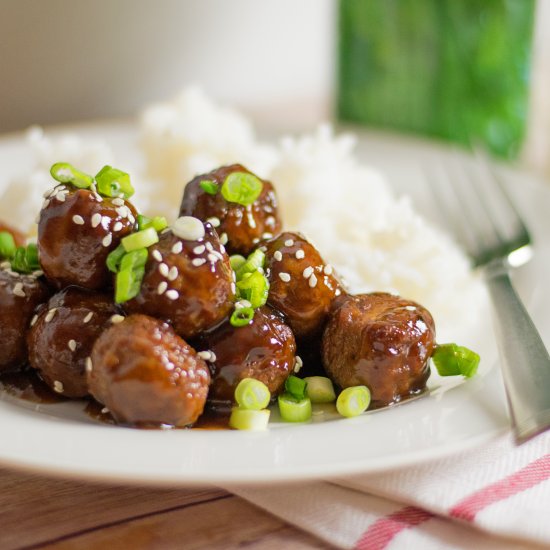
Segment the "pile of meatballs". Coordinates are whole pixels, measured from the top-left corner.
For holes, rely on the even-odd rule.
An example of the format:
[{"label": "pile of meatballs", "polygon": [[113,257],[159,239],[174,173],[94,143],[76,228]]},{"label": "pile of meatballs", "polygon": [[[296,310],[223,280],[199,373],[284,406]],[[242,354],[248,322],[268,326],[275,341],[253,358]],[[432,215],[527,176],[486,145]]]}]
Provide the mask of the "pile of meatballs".
[{"label": "pile of meatballs", "polygon": [[[118,424],[140,427],[191,427],[206,408],[221,408],[233,405],[235,386],[244,378],[254,378],[266,384],[273,399],[284,390],[286,379],[292,374],[300,376],[326,375],[340,388],[366,384],[372,394],[371,409],[391,405],[424,390],[430,373],[429,360],[436,343],[433,316],[421,305],[387,293],[348,294],[332,266],[325,262],[316,248],[302,234],[282,230],[275,189],[269,181],[261,180],[262,190],[252,204],[245,206],[203,189],[202,181],[221,186],[230,173],[251,173],[236,163],[196,177],[185,186],[177,221],[159,233],[159,241],[149,247],[139,293],[127,302],[114,303],[113,275],[106,266],[107,257],[125,237],[137,231],[138,212],[128,198],[101,196],[94,188],[86,189],[60,182],[47,192],[39,216],[37,241],[40,269],[30,273],[18,273],[6,259],[0,265],[0,333],[4,342],[0,350],[0,373],[23,370],[31,367],[54,392],[69,398],[93,398],[106,408]],[[229,319],[240,302],[229,255],[248,255],[259,248],[265,253],[265,265],[260,269],[270,283],[267,301],[244,326],[233,326]],[[195,231],[188,232],[189,220]],[[12,230],[16,241],[22,237]]]}]

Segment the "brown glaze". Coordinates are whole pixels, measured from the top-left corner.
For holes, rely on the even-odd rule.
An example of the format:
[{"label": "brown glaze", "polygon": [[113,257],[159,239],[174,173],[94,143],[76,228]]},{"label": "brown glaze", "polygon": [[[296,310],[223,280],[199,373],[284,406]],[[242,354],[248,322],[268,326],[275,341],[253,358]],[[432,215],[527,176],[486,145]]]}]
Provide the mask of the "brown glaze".
[{"label": "brown glaze", "polygon": [[[293,232],[285,232],[264,244],[266,251],[266,272],[270,285],[268,304],[284,314],[297,339],[319,338],[324,325],[333,300],[343,292],[341,285],[333,273],[332,268],[325,263],[316,248],[301,235]],[[306,278],[303,271],[311,267],[311,274]],[[296,258],[296,252],[305,254],[303,258]],[[281,276],[290,275],[290,281],[283,280]],[[281,260],[276,258],[281,253]]]},{"label": "brown glaze", "polygon": [[193,424],[202,413],[207,396],[210,377],[207,365],[187,343],[178,336],[168,324],[145,315],[135,314],[112,326],[102,333],[94,345],[91,358],[93,367],[88,374],[89,391],[97,400],[105,405],[118,423],[142,426],[156,426],[167,425],[182,427]]},{"label": "brown glaze", "polygon": [[[120,242],[122,238],[132,232],[135,225],[136,210],[127,200],[122,206],[117,204],[120,200],[101,197],[89,190],[76,189],[71,186],[58,185],[55,189],[56,193],[46,199],[40,214],[38,229],[38,246],[41,266],[48,280],[58,288],[75,285],[91,289],[99,289],[111,283],[111,275],[105,264],[107,256]],[[84,223],[76,223],[75,219]],[[97,219],[99,223],[94,228]]]},{"label": "brown glaze", "polygon": [[374,293],[346,297],[339,301],[339,307],[332,312],[322,339],[323,360],[326,371],[335,383],[344,388],[349,386],[366,385],[371,391],[373,408],[389,405],[424,390],[430,371],[428,362],[435,344],[435,328],[432,316],[425,308],[414,302],[387,293]]},{"label": "brown glaze", "polygon": [[0,348],[0,372],[22,368],[27,362],[28,356],[26,340],[26,333],[38,305],[46,301],[52,292],[41,279],[33,275],[21,275],[10,270],[8,262],[0,272],[0,333],[2,337],[2,344]]},{"label": "brown glaze", "polygon": [[[162,234],[158,243],[150,247],[140,292],[133,300],[123,304],[125,310],[131,313],[144,313],[170,322],[178,334],[185,339],[191,338],[221,322],[232,310],[235,297],[232,272],[228,256],[220,242],[215,231],[210,224],[205,224],[205,236],[199,240],[191,241],[181,239],[169,230]],[[174,246],[181,247],[181,252],[173,252]],[[194,265],[194,260],[202,265]],[[159,289],[166,289],[159,294]]]},{"label": "brown glaze", "polygon": [[39,371],[42,378],[54,391],[68,397],[78,398],[88,395],[85,367],[87,358],[91,355],[92,345],[104,329],[110,325],[112,316],[121,313],[109,295],[72,286],[66,288],[52,297],[46,306],[41,309],[37,319],[28,334],[29,361],[32,367]]},{"label": "brown glaze", "polygon": [[24,234],[16,229],[5,223],[0,220],[0,232],[8,232],[12,235],[17,246],[24,246],[26,240]]},{"label": "brown glaze", "polygon": [[210,365],[212,380],[209,396],[209,402],[232,402],[237,384],[244,378],[255,378],[266,384],[273,396],[279,393],[283,387],[286,379],[291,373],[294,367],[296,346],[294,337],[291,330],[284,322],[282,316],[265,306],[256,311],[253,319],[248,325],[241,327],[233,327],[228,321],[205,337],[205,348],[215,354],[215,359]]},{"label": "brown glaze", "polygon": [[3,391],[12,396],[30,402],[44,404],[58,403],[66,400],[60,394],[53,392],[47,384],[42,380],[34,369],[30,368],[25,368],[24,370],[17,372],[0,373],[0,391]]},{"label": "brown glaze", "polygon": [[207,194],[200,186],[200,181],[209,180],[221,186],[229,174],[235,172],[252,173],[240,164],[236,164],[219,168],[207,174],[199,175],[186,185],[180,209],[180,216],[187,215],[196,217],[204,221],[212,217],[219,218],[220,224],[217,230],[219,235],[227,234],[226,248],[230,254],[239,254],[248,255],[257,245],[261,240],[277,234],[281,228],[277,199],[273,186],[270,182],[263,180],[263,189],[256,201],[248,207],[226,201],[219,191],[216,195]]}]

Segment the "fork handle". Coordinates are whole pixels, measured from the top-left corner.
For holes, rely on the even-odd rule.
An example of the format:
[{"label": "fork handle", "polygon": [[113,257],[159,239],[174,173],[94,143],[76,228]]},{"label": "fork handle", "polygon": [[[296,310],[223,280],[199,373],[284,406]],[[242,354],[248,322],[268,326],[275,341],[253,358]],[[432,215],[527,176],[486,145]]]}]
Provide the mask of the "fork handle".
[{"label": "fork handle", "polygon": [[550,427],[550,356],[532,320],[512,284],[507,263],[501,262],[487,266],[485,275],[495,311],[495,324],[501,359],[502,372],[504,381],[516,439],[521,442]]}]

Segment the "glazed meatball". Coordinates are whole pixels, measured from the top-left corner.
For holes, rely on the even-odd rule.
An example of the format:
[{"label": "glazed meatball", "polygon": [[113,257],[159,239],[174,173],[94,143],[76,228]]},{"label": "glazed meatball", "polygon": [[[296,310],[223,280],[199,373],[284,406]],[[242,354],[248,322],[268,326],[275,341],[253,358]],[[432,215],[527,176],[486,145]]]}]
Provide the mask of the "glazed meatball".
[{"label": "glazed meatball", "polygon": [[[176,221],[171,230],[167,230],[160,235],[159,242],[149,248],[149,253],[139,294],[133,299],[123,304],[125,310],[131,313],[144,313],[170,322],[181,337],[189,339],[221,322],[232,310],[235,297],[235,287],[229,258],[215,231],[209,223],[204,224],[196,218],[183,217]],[[192,231],[188,234],[184,223],[190,224]],[[178,227],[184,227],[183,232]],[[198,233],[192,234],[195,229]]]},{"label": "glazed meatball", "polygon": [[40,214],[38,226],[38,247],[41,266],[48,280],[58,288],[74,285],[96,290],[106,286],[111,283],[111,275],[106,266],[106,259],[110,251],[117,247],[121,239],[132,231],[135,225],[136,212],[131,203],[120,198],[107,198],[87,189],[76,189],[71,186],[57,185],[46,199]]},{"label": "glazed meatball", "polygon": [[87,396],[88,391],[85,368],[87,359],[90,355],[94,343],[103,330],[113,322],[123,319],[118,308],[114,305],[112,297],[106,294],[71,286],[54,295],[41,310],[28,335],[29,360],[32,367],[38,371],[41,377],[54,391],[65,396],[75,398]]},{"label": "glazed meatball", "polygon": [[51,292],[45,283],[35,275],[21,275],[10,270],[9,263],[5,262],[0,273],[0,333],[2,337],[2,344],[0,348],[0,372],[18,369],[26,365],[28,357],[26,339],[26,333],[30,324],[37,306],[47,300]]},{"label": "glazed meatball", "polygon": [[253,320],[247,326],[235,327],[226,322],[207,336],[205,342],[208,350],[200,353],[210,362],[212,381],[208,401],[232,403],[236,385],[244,378],[255,378],[266,384],[272,395],[278,394],[282,389],[287,378],[292,372],[295,365],[295,356],[296,346],[294,336],[291,330],[284,322],[281,316],[266,306],[256,310]]},{"label": "glazed meatball", "polygon": [[92,350],[91,369],[88,373],[88,382],[91,394],[108,408],[117,422],[139,426],[156,426],[165,425],[184,427],[193,424],[202,412],[206,401],[210,376],[207,365],[187,343],[177,335],[169,325],[159,320],[140,314],[128,316],[124,321],[109,327],[97,340]]},{"label": "glazed meatball", "polygon": [[371,390],[373,408],[389,405],[424,390],[430,371],[428,362],[435,344],[435,326],[431,314],[419,304],[387,293],[374,293],[344,297],[331,315],[323,335],[322,348],[324,366],[330,377],[341,387],[365,385]]},{"label": "glazed meatball", "polygon": [[266,243],[266,272],[270,285],[268,304],[283,313],[297,339],[315,338],[320,336],[333,300],[343,292],[341,285],[335,276],[332,267],[324,262],[316,248],[298,233],[285,232]]},{"label": "glazed meatball", "polygon": [[[226,201],[219,190],[229,174],[237,172],[252,173],[241,165],[235,164],[219,168],[207,174],[199,175],[186,185],[180,209],[180,215],[194,216],[204,221],[210,220],[217,230],[221,240],[226,246],[229,253],[247,255],[256,247],[257,243],[278,233],[281,228],[276,195],[273,186],[270,182],[262,180],[263,188],[259,196],[251,205],[246,207],[240,204]],[[200,185],[204,180],[218,184],[218,191],[214,194],[207,193]]]}]

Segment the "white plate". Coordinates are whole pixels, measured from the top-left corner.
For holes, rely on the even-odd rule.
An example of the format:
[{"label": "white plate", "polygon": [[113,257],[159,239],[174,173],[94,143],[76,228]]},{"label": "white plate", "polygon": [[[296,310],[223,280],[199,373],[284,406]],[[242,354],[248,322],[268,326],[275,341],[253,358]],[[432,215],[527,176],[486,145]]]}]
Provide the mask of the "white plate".
[{"label": "white plate", "polygon": [[[466,334],[483,358],[480,375],[469,381],[446,381],[428,395],[386,410],[369,413],[354,419],[329,419],[306,425],[275,424],[265,433],[198,430],[144,431],[99,424],[86,415],[81,402],[68,402],[52,405],[36,404],[18,400],[5,394],[0,396],[0,462],[9,466],[65,476],[116,481],[174,485],[273,482],[340,476],[404,466],[456,452],[488,440],[507,429],[508,422],[504,394],[496,360],[496,350],[489,317],[473,320],[470,327],[457,327],[457,333]],[[550,190],[522,175],[510,173],[511,187],[522,211],[529,215],[529,223],[538,245],[534,261],[518,273],[518,284],[548,344],[550,339],[550,328],[546,314],[550,309],[550,295],[542,291],[542,283],[548,279],[548,247],[544,240],[550,233],[547,208],[550,203]],[[437,159],[443,149],[432,144],[365,133],[360,145],[361,154],[370,163],[378,166],[396,183],[406,180],[409,192],[415,191],[416,185],[410,185],[413,167],[418,171],[418,159]],[[114,147],[118,159],[135,161],[134,130],[127,124],[106,123],[72,128],[85,137],[102,137]],[[21,136],[13,135],[0,139],[0,163],[4,177],[18,172],[29,154]]]}]

